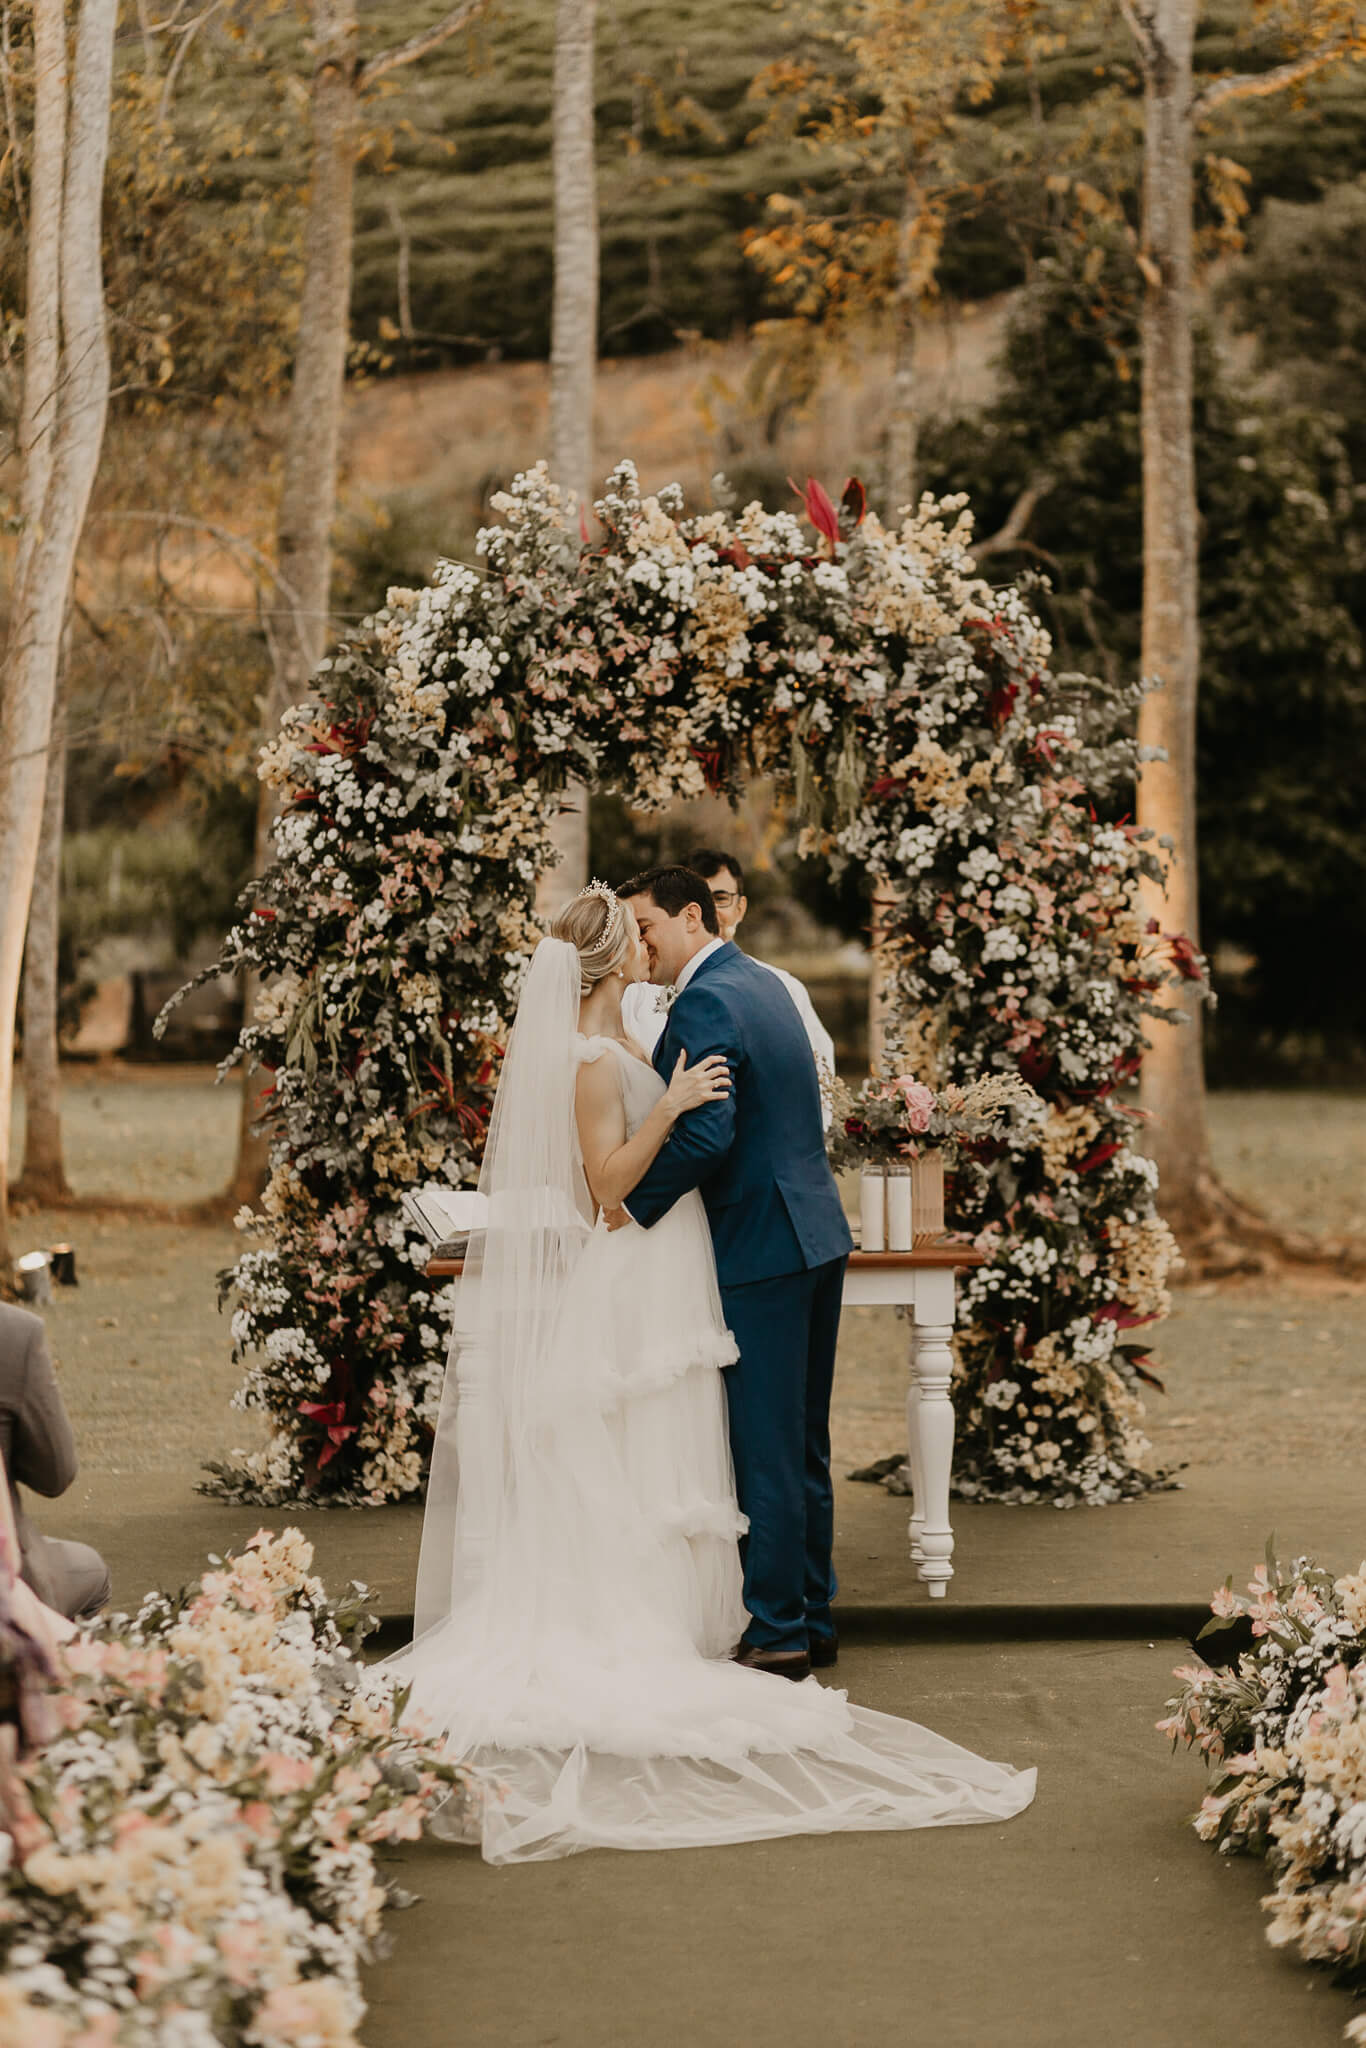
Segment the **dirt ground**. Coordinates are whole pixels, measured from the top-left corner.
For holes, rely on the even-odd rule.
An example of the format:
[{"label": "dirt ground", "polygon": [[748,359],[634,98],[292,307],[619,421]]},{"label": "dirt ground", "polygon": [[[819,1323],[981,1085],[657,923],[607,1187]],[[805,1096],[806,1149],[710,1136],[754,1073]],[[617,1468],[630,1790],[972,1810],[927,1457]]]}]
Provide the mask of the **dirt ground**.
[{"label": "dirt ground", "polygon": [[[68,1239],[76,1246],[80,1287],[59,1291],[46,1314],[86,1469],[115,1473],[180,1470],[258,1443],[260,1422],[228,1408],[239,1374],[230,1361],[227,1318],[215,1306],[215,1275],[234,1260],[242,1241],[229,1225],[186,1224],[108,1207],[21,1214],[14,1232],[19,1251]],[[1366,1351],[1359,1331],[1364,1290],[1317,1274],[1284,1286],[1245,1282],[1179,1290],[1176,1312],[1159,1337],[1156,1362],[1169,1391],[1151,1398],[1148,1423],[1159,1462],[1197,1466],[1250,1455],[1278,1464],[1316,1456],[1338,1461],[1366,1455]],[[186,1205],[217,1193],[226,1182],[236,1140],[237,1088],[215,1088],[212,1068],[114,1066],[69,1069],[64,1096],[68,1176],[85,1202]],[[1238,1093],[1211,1098],[1216,1163],[1232,1187],[1279,1220],[1329,1234],[1365,1231],[1366,1096]],[[836,1464],[841,1470],[886,1454],[904,1441],[906,1326],[887,1311],[861,1310],[846,1316],[832,1422]],[[22,1155],[21,1111],[11,1150],[15,1169]]]}]

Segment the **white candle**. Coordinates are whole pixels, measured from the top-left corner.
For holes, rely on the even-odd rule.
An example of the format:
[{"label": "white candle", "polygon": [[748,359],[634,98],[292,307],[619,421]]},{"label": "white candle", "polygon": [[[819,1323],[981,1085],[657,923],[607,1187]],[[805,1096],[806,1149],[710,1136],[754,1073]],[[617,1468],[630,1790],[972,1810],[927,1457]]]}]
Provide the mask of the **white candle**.
[{"label": "white candle", "polygon": [[913,1246],[912,1181],[909,1167],[895,1167],[889,1170],[886,1183],[887,1223],[887,1249],[896,1252],[910,1251]]},{"label": "white candle", "polygon": [[881,1251],[885,1249],[885,1191],[886,1183],[882,1167],[874,1165],[866,1165],[862,1168],[860,1185],[861,1247],[864,1252]]}]

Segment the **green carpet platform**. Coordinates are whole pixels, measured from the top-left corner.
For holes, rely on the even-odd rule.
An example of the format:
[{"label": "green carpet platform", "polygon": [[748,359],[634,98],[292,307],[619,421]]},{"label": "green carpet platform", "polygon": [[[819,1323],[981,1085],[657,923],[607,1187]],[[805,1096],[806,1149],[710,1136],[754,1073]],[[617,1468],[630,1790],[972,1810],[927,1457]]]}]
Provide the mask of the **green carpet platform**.
[{"label": "green carpet platform", "polygon": [[[846,1633],[878,1640],[1102,1633],[1138,1635],[1182,1632],[1229,1570],[1239,1586],[1261,1558],[1268,1533],[1275,1530],[1283,1555],[1312,1552],[1337,1569],[1357,1565],[1366,1551],[1366,1508],[1360,1470],[1351,1464],[1251,1469],[1234,1463],[1195,1468],[1179,1489],[1109,1508],[1068,1510],[954,1503],[955,1575],[944,1599],[932,1601],[908,1562],[908,1503],[876,1487],[840,1481],[837,1496],[837,1564],[841,1582],[840,1609]],[[259,1526],[298,1525],[315,1544],[317,1568],[330,1587],[360,1578],[374,1590],[378,1613],[395,1629],[411,1614],[421,1523],[417,1507],[367,1510],[263,1509],[207,1499],[194,1491],[193,1477],[156,1472],[82,1477],[61,1502],[31,1502],[42,1527],[94,1543],[112,1566],[115,1604],[129,1607],[150,1585],[176,1586],[198,1573],[207,1555],[242,1545]]]},{"label": "green carpet platform", "polygon": [[[1040,1770],[1035,1806],[1006,1826],[786,1841],[666,1855],[591,1854],[545,1865],[490,1871],[473,1851],[424,1842],[395,1854],[391,1873],[419,1902],[393,1922],[394,1953],[368,1972],[367,2048],[591,2048],[605,2040],[648,2048],[858,2048],[886,2040],[933,2048],[1192,2048],[1213,2038],[1248,2048],[1326,2048],[1339,2042],[1354,2005],[1319,1972],[1266,1945],[1257,1899],[1269,1887],[1264,1865],[1217,1860],[1186,1826],[1205,1785],[1198,1760],[1172,1751],[1154,1729],[1214,1585],[1230,1570],[1241,1584],[1275,1528],[1284,1554],[1307,1549],[1345,1570],[1366,1552],[1359,1469],[1347,1462],[1278,1469],[1235,1462],[1192,1470],[1183,1489],[1098,1511],[954,1504],[957,1572],[945,1600],[932,1602],[907,1562],[907,1502],[868,1485],[839,1484],[837,1549],[845,1646],[835,1678],[865,1704],[923,1720],[983,1754]],[[263,1524],[303,1526],[330,1587],[361,1577],[374,1588],[387,1645],[403,1640],[419,1550],[420,1510],[266,1511],[203,1499],[187,1478],[95,1473],[58,1504],[39,1504],[44,1525],[97,1542],[113,1567],[116,1601],[130,1606],[150,1584],[177,1585]]]}]

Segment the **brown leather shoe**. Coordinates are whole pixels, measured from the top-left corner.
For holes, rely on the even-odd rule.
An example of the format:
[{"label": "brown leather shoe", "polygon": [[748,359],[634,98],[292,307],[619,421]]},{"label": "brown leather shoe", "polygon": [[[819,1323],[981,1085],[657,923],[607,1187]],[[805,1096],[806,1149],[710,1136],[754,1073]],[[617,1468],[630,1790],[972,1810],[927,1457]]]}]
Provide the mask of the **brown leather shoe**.
[{"label": "brown leather shoe", "polygon": [[762,1671],[796,1681],[804,1680],[811,1673],[811,1659],[806,1651],[782,1652],[742,1643],[735,1652],[733,1661],[745,1667]]}]

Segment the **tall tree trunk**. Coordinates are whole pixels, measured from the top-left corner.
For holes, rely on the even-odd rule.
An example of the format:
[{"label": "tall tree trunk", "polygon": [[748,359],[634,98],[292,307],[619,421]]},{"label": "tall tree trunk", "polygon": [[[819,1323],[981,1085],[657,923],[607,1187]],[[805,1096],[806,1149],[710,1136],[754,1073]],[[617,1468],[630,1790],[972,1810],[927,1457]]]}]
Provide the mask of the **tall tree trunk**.
[{"label": "tall tree trunk", "polygon": [[61,874],[66,768],[66,724],[65,691],[60,682],[49,741],[43,814],[26,937],[23,980],[25,1135],[22,1180],[25,1197],[48,1203],[69,1197],[71,1191],[65,1175],[62,1139],[58,1018],[60,985],[59,969]]},{"label": "tall tree trunk", "polygon": [[886,514],[894,522],[902,507],[914,503],[918,440],[918,397],[916,381],[916,357],[919,315],[919,291],[914,272],[914,235],[921,202],[920,186],[914,175],[907,175],[899,231],[896,283],[892,301],[892,362],[891,399],[886,431]]},{"label": "tall tree trunk", "polygon": [[593,479],[593,416],[597,346],[599,246],[594,139],[595,107],[595,0],[556,0],[552,135],[554,202],[554,272],[551,359],[551,471],[557,483],[576,494],[581,507],[591,503]]},{"label": "tall tree trunk", "polygon": [[[331,577],[331,533],[335,518],[353,257],[353,195],[360,100],[368,88],[390,72],[418,61],[483,15],[489,0],[461,0],[437,21],[360,63],[357,0],[311,0],[312,52],[310,186],[304,233],[305,268],[293,378],[287,415],[282,488],[277,531],[277,585],[290,607],[262,723],[272,733],[287,705],[302,696],[326,649]],[[248,1065],[243,1072],[237,1159],[227,1198],[234,1204],[254,1201],[268,1172],[268,1143],[251,1132],[261,1085]],[[263,785],[258,803],[256,872],[268,864],[274,803]],[[256,995],[256,978],[248,974],[244,991],[246,1021],[250,1022]]]},{"label": "tall tree trunk", "polygon": [[[551,473],[561,487],[573,493],[581,509],[591,504],[594,476],[593,423],[598,326],[599,236],[595,162],[595,0],[556,0],[552,130],[554,202],[554,277],[551,352]],[[562,862],[544,876],[538,892],[538,907],[549,912],[588,880],[588,792],[575,782],[565,789],[565,808],[551,833]]]},{"label": "tall tree trunk", "polygon": [[[280,636],[281,654],[265,709],[264,730],[273,732],[287,706],[302,696],[326,649],[331,577],[331,533],[335,518],[352,270],[354,181],[358,101],[357,0],[312,0],[313,77],[312,82],[310,183],[304,234],[304,275],[294,369],[287,414],[277,545],[279,581],[290,594],[291,611]],[[252,1132],[262,1082],[250,1062],[244,1064],[236,1162],[228,1198],[235,1204],[254,1201],[268,1173],[268,1142]],[[267,864],[274,811],[272,794],[263,784],[258,801],[257,872]],[[248,974],[244,994],[248,1023],[255,1003],[256,978]]]},{"label": "tall tree trunk", "polygon": [[[65,66],[65,15],[62,0],[35,0],[35,121],[27,299],[40,317],[37,355],[25,364],[21,502],[30,519],[14,594],[0,695],[0,928],[0,1270],[8,1261],[7,1144],[12,1102],[14,1036],[21,963],[41,829],[49,743],[61,640],[78,548],[102,445],[110,379],[101,260],[101,215],[108,137],[117,0],[81,0],[68,111]],[[54,369],[51,319],[55,264],[62,346]],[[29,483],[28,465],[48,466],[40,499]]]},{"label": "tall tree trunk", "polygon": [[[905,180],[899,231],[896,283],[892,301],[892,362],[891,395],[885,438],[885,515],[894,525],[902,509],[914,503],[918,444],[917,346],[919,318],[918,288],[914,274],[914,230],[921,200],[919,183],[912,173]],[[877,1073],[886,1048],[886,1027],[891,997],[891,974],[883,936],[896,902],[896,890],[886,880],[875,883],[870,906],[870,963],[867,1024],[869,1072]]]},{"label": "tall tree trunk", "polygon": [[[1142,767],[1138,788],[1137,821],[1172,842],[1173,863],[1165,891],[1148,884],[1145,907],[1165,930],[1184,933],[1198,943],[1199,917],[1196,821],[1195,731],[1198,676],[1198,533],[1192,414],[1193,45],[1198,0],[1151,0],[1131,10],[1146,83],[1141,267],[1145,278],[1142,332],[1143,549],[1142,669],[1162,684],[1145,699],[1139,722],[1139,742],[1167,755]],[[1141,1103],[1151,1113],[1148,1142],[1159,1167],[1162,1209],[1178,1233],[1194,1239],[1208,1223],[1211,1183],[1198,994],[1182,986],[1180,1026],[1154,1026],[1141,1078]]]}]

